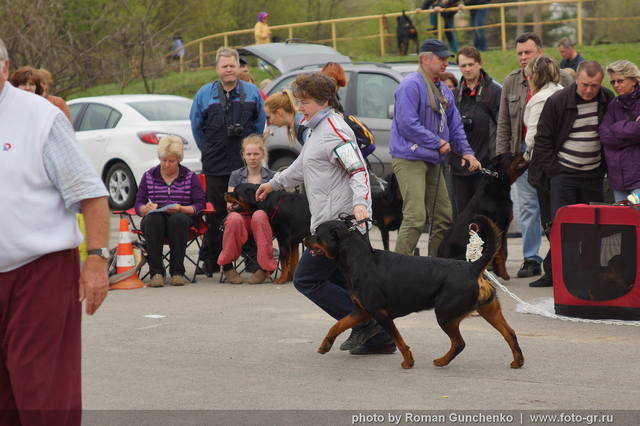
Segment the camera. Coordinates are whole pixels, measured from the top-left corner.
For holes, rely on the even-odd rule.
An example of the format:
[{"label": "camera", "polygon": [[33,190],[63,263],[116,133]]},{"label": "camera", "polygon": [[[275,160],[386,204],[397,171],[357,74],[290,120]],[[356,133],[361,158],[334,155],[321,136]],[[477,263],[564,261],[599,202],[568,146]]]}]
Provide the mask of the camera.
[{"label": "camera", "polygon": [[244,129],[242,125],[238,123],[236,123],[227,126],[227,136],[232,137],[240,137],[244,134]]},{"label": "camera", "polygon": [[461,119],[464,127],[464,131],[467,132],[471,131],[473,124],[473,119],[462,114]]}]

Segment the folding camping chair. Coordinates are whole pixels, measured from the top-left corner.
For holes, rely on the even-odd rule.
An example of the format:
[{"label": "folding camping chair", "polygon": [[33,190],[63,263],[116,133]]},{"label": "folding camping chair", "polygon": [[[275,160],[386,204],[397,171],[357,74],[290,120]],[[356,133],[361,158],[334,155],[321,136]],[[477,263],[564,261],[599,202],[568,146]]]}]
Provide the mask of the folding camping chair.
[{"label": "folding camping chair", "polygon": [[[189,261],[194,267],[193,275],[189,281],[195,283],[197,274],[203,259],[201,255],[202,240],[208,229],[208,225],[205,219],[206,215],[216,212],[211,203],[207,202],[204,209],[196,216],[196,225],[190,227],[185,256],[185,259]],[[133,217],[138,217],[134,207],[127,210],[115,210],[111,212],[118,215],[122,218],[127,218],[130,225],[130,231],[137,236],[142,245],[145,245],[144,233],[141,228],[139,222],[137,224]],[[170,256],[170,251],[168,248],[168,240],[165,239],[164,244],[165,249],[163,252],[163,263],[167,269]],[[189,255],[188,250],[195,244],[198,254],[195,260]],[[206,180],[205,175],[199,173],[198,178],[206,194]],[[140,278],[143,280],[149,275],[150,271]]]}]

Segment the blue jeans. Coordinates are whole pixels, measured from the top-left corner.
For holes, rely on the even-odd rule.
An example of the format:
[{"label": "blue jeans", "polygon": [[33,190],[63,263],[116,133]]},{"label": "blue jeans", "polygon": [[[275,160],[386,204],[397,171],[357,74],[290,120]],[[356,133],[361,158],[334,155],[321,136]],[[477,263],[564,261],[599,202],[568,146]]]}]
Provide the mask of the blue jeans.
[{"label": "blue jeans", "polygon": [[[446,31],[445,34],[449,43],[450,47],[454,54],[458,51],[458,46],[455,31]],[[454,29],[454,13],[442,13],[444,24],[444,29]],[[431,23],[434,28],[437,27],[437,13],[431,13]]]},{"label": "blue jeans", "polygon": [[[294,273],[293,282],[296,289],[337,321],[354,311],[354,305],[347,290],[347,282],[338,268],[336,261],[322,256],[312,256],[309,251],[305,249]],[[373,344],[392,342],[391,337],[384,331],[366,341]]]},{"label": "blue jeans", "polygon": [[[485,25],[488,15],[489,9],[478,9],[474,10],[470,10],[470,24],[472,27],[481,26]],[[487,50],[487,44],[484,29],[474,29],[473,43],[474,47],[480,51],[484,51]]]},{"label": "blue jeans", "polygon": [[617,202],[622,201],[627,199],[627,196],[634,192],[636,192],[640,193],[640,188],[636,188],[638,189],[634,189],[627,191],[625,191],[613,190],[614,197],[614,201]]},{"label": "blue jeans", "polygon": [[542,230],[539,204],[536,189],[531,186],[528,181],[528,171],[527,171],[516,180],[516,189],[519,201],[518,218],[522,232],[523,256],[524,260],[535,260],[541,263],[542,259],[538,254],[541,244],[541,236]]}]

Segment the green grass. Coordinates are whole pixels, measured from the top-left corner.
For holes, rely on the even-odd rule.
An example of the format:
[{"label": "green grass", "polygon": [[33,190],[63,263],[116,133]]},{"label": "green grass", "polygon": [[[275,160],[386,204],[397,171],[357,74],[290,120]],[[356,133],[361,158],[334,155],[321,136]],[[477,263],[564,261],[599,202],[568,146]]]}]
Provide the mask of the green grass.
[{"label": "green grass", "polygon": [[[170,72],[148,82],[152,87],[153,93],[172,94],[191,98],[201,86],[216,79],[215,69],[198,69],[185,71],[184,73]],[[582,47],[578,50],[584,58],[599,61],[604,66],[618,59],[626,59],[640,65],[640,51],[637,44],[614,44]],[[493,50],[482,53],[485,70],[496,80],[502,82],[507,75],[518,66],[514,50],[503,51],[499,50]],[[103,84],[84,90],[74,92],[67,97],[67,99],[89,96],[109,95],[122,93],[127,94],[145,93],[145,88],[142,79],[135,79],[121,91],[121,87],[117,83]],[[351,57],[355,61],[391,62],[396,61],[417,61],[416,56],[379,56],[364,55]],[[257,82],[261,81],[269,76],[259,68],[254,68],[252,72]],[[556,48],[550,48],[545,52],[557,59],[561,59]],[[609,87],[607,75],[605,86]]]}]

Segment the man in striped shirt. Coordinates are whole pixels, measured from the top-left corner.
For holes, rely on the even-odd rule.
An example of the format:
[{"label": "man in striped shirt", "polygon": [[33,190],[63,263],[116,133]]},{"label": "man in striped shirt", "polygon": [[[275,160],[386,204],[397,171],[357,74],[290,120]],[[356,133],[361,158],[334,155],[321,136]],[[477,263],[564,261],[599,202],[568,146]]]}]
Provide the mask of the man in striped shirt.
[{"label": "man in striped shirt", "polygon": [[[610,90],[601,87],[603,76],[603,68],[596,61],[585,61],[578,66],[576,82],[551,96],[546,102],[541,114],[535,138],[535,147],[529,168],[529,179],[536,186],[536,179],[550,178],[551,198],[551,221],[559,208],[567,205],[603,201],[603,178],[606,171],[598,131],[598,127],[601,122],[607,106],[614,96]],[[551,265],[550,252],[545,259],[545,274],[539,279],[529,284],[533,287],[552,286]]]}]

